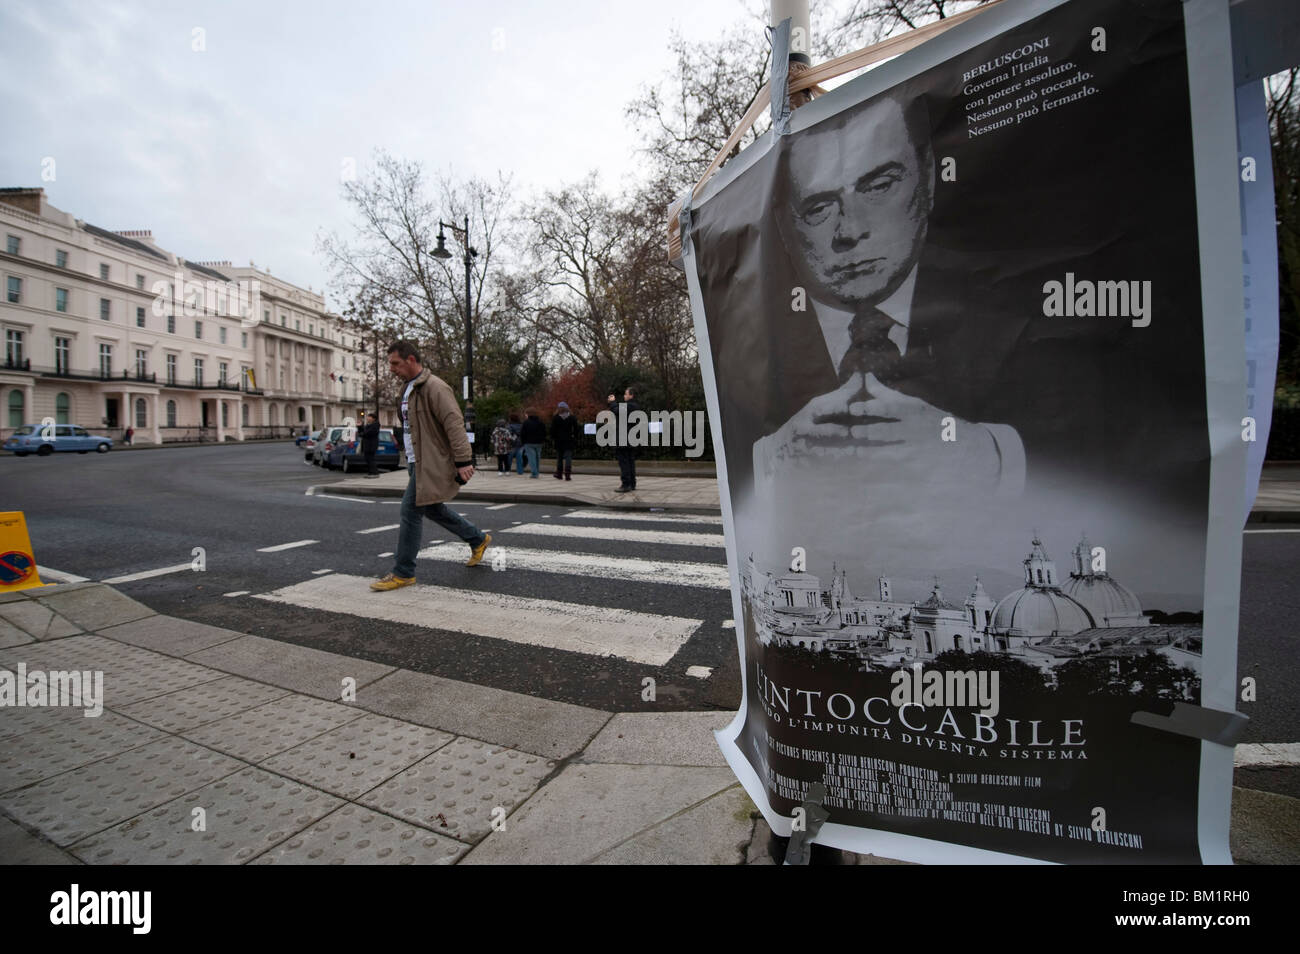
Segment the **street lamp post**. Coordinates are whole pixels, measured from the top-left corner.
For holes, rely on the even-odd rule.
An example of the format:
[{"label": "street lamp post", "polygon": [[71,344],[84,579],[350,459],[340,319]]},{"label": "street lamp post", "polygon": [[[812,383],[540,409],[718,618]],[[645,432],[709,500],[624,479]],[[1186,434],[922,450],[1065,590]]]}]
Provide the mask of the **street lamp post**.
[{"label": "street lamp post", "polygon": [[[469,234],[469,218],[467,214],[464,220],[465,252],[464,256],[465,276],[465,294],[466,352],[466,375],[467,379],[466,394],[466,401],[473,401],[473,343],[471,289],[471,268],[472,260],[479,253],[470,245]],[[454,231],[461,230],[453,224],[443,223],[440,219],[437,246],[432,253],[434,257],[445,260],[451,258],[452,254],[445,246],[444,228],[450,228]]]}]

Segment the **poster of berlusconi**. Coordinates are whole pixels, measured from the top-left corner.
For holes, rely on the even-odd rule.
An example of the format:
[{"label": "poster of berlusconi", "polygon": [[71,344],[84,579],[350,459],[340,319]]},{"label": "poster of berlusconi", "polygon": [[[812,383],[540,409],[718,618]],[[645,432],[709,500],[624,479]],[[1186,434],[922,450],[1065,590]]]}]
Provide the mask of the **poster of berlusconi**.
[{"label": "poster of berlusconi", "polygon": [[1197,863],[1226,852],[1227,825],[1204,824],[1202,741],[1132,722],[1135,711],[1169,715],[1177,701],[1200,706],[1205,640],[1237,638],[1206,631],[1207,584],[1235,607],[1239,579],[1207,574],[1212,452],[1200,246],[1187,30],[1179,0],[1080,0],[1007,4],[946,33],[943,59],[927,44],[796,110],[787,133],[760,137],[689,208],[687,269],[725,463],[726,518],[746,698],[735,724],[718,739],[768,819],[789,819],[814,783],[824,783],[829,821],[818,842],[912,860]]}]

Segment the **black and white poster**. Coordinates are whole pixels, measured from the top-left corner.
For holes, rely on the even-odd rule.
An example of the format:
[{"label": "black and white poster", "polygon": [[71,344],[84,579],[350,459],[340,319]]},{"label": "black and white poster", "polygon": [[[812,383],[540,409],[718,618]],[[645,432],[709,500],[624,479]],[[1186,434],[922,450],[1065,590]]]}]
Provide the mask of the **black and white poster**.
[{"label": "black and white poster", "polygon": [[718,741],[778,835],[815,782],[825,784],[828,819],[818,842],[910,860],[1190,863],[1226,861],[1231,750],[1185,734],[1133,724],[1134,712],[1170,715],[1176,703],[1232,710],[1239,555],[1223,528],[1241,520],[1244,473],[1241,435],[1226,428],[1242,418],[1242,319],[1220,278],[1235,271],[1240,296],[1240,246],[1228,262],[1204,238],[1216,228],[1239,242],[1237,222],[1208,222],[1206,176],[1222,167],[1229,200],[1235,202],[1231,82],[1224,116],[1198,91],[1198,58],[1212,57],[1228,38],[1208,37],[1179,0],[1006,3],[795,111],[788,133],[769,133],[713,179],[691,207],[685,257],[719,454],[744,691],[742,710]]}]

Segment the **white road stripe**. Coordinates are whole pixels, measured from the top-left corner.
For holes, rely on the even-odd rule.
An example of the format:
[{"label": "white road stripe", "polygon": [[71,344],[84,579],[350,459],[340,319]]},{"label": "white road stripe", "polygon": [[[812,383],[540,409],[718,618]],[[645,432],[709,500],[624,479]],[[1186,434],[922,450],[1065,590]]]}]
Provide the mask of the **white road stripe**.
[{"label": "white road stripe", "polygon": [[250,592],[246,590],[241,590],[239,591],[235,591],[223,594],[224,597],[236,597],[246,595]]},{"label": "white road stripe", "polygon": [[596,519],[626,521],[665,522],[714,525],[721,526],[722,516],[690,513],[673,514],[630,511],[577,510],[565,514],[565,518]]},{"label": "white road stripe", "polygon": [[257,552],[267,553],[278,552],[286,550],[315,544],[320,541],[315,540],[302,540],[269,547],[258,548]]},{"label": "white road stripe", "polygon": [[485,509],[493,510],[497,510],[509,508],[514,506],[514,503],[503,503],[489,506]]},{"label": "white road stripe", "polygon": [[614,656],[653,667],[667,664],[703,621],[461,589],[416,584],[376,596],[369,591],[371,579],[335,573],[256,596],[267,601],[316,609],[327,607],[334,612],[428,628],[446,630],[596,656]]},{"label": "white road stripe", "polygon": [[312,571],[312,575],[322,575],[334,572],[332,569],[319,569]]},{"label": "white road stripe", "polygon": [[106,584],[115,584],[129,582],[171,574],[192,569],[192,562],[187,562],[177,565],[109,578],[100,581]]},{"label": "white road stripe", "polygon": [[[500,555],[504,556],[506,570],[516,569],[626,580],[648,583],[726,589],[730,586],[728,569],[725,565],[615,557],[605,555],[534,549],[495,544],[487,550],[485,559],[490,562]],[[422,549],[417,558],[450,563],[465,562],[465,544],[447,543]]]},{"label": "white road stripe", "polygon": [[709,678],[713,670],[712,667],[694,665],[687,668],[686,675],[697,678],[705,679]]},{"label": "white road stripe", "polygon": [[48,578],[56,582],[67,583],[88,582],[88,578],[42,566],[37,565],[36,569],[39,576],[43,578]]},{"label": "white road stripe", "polygon": [[386,552],[378,554],[378,558],[384,558],[391,557],[395,554],[391,552]]},{"label": "white road stripe", "polygon": [[1275,529],[1247,529],[1242,532],[1246,533],[1300,533],[1300,528],[1279,528]]},{"label": "white road stripe", "polygon": [[375,503],[377,499],[371,498],[363,498],[333,494],[315,494],[318,499],[356,502],[371,504]]},{"label": "white road stripe", "polygon": [[1280,767],[1300,765],[1300,743],[1258,743],[1236,745],[1234,759],[1236,767]]},{"label": "white road stripe", "polygon": [[636,543],[682,545],[721,548],[725,547],[724,537],[720,534],[692,533],[675,531],[639,530],[600,526],[596,527],[531,523],[527,523],[515,527],[505,528],[501,532],[513,532],[555,537],[611,540],[615,541]]},{"label": "white road stripe", "polygon": [[400,524],[395,525],[388,525],[361,530],[355,532],[359,534],[369,534],[400,529]]}]

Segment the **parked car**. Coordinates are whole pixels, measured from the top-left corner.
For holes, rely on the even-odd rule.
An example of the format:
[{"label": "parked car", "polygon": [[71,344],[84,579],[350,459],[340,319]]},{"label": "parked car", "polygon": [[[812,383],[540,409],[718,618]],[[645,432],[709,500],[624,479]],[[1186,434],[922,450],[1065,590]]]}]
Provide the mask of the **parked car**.
[{"label": "parked car", "polygon": [[[357,433],[359,429],[355,427],[345,428],[329,454],[326,465],[328,470],[338,466],[346,473],[365,469],[365,458],[360,449],[360,440]],[[375,460],[376,466],[382,468],[397,469],[399,465],[398,450],[393,430],[389,428],[381,428],[379,434],[379,442]]]},{"label": "parked car", "polygon": [[315,445],[324,430],[318,430],[311,433],[306,437],[301,445],[305,452],[304,460],[308,462],[313,462],[314,451]]},{"label": "parked car", "polygon": [[315,442],[312,452],[311,460],[314,465],[328,467],[328,456],[347,428],[341,425],[323,429]]},{"label": "parked car", "polygon": [[304,433],[294,438],[295,446],[303,447],[308,442],[314,439],[317,432],[304,431]]},{"label": "parked car", "polygon": [[57,451],[85,453],[93,450],[99,453],[106,453],[112,448],[113,442],[109,437],[92,434],[82,427],[73,425],[55,425],[53,434],[43,433],[41,428],[28,425],[19,428],[0,447],[21,457],[35,452],[38,456],[46,456]]}]

